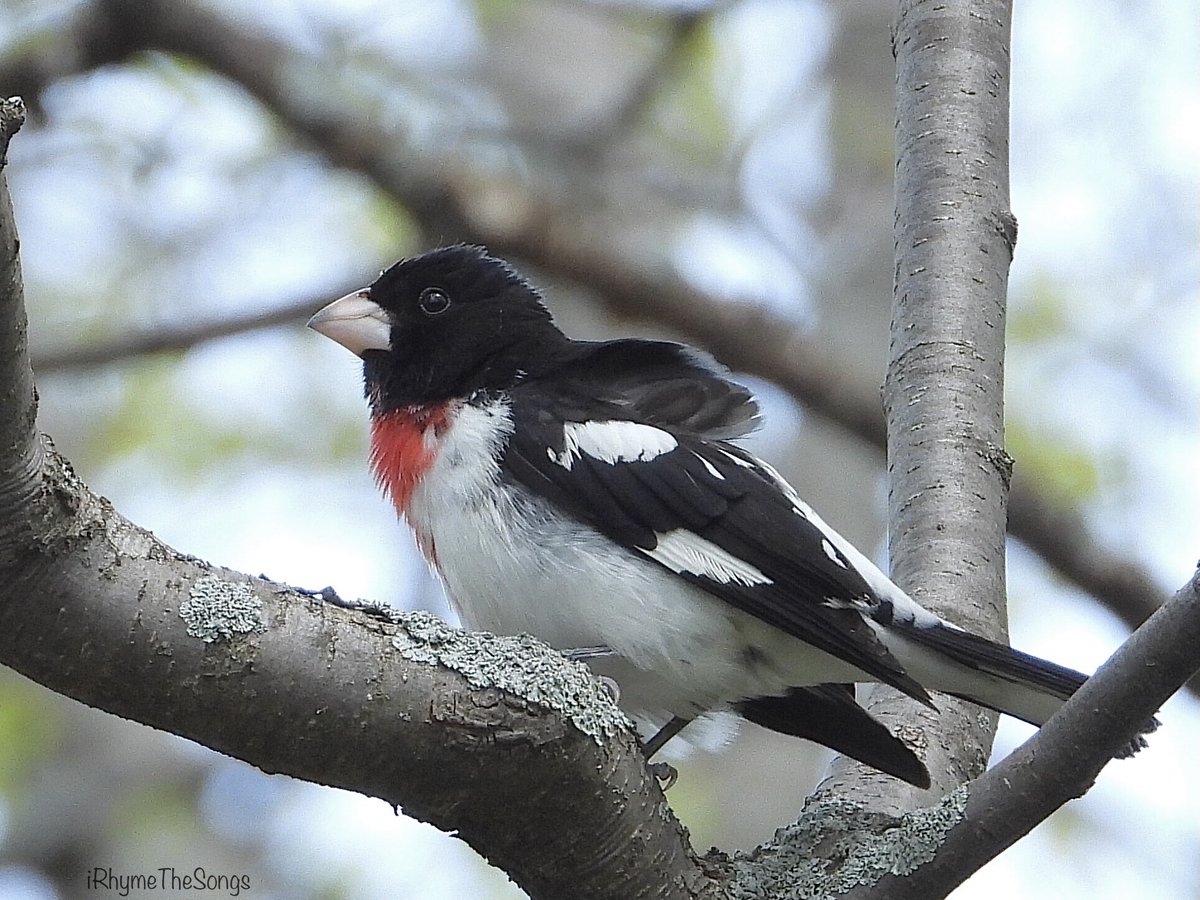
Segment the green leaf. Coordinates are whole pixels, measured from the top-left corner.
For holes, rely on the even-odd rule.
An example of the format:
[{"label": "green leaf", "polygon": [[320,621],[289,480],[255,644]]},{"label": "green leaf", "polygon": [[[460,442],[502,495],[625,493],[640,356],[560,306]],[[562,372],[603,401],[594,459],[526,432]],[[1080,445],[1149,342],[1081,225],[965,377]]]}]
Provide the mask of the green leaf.
[{"label": "green leaf", "polygon": [[28,773],[53,755],[60,741],[63,724],[58,705],[47,703],[45,689],[14,674],[6,673],[0,680],[0,792],[11,797],[29,786]]},{"label": "green leaf", "polygon": [[1010,343],[1034,343],[1063,338],[1072,331],[1067,311],[1067,300],[1063,292],[1048,279],[1040,278],[1036,282],[1030,294],[1011,305],[1007,321],[1007,338]]},{"label": "green leaf", "polygon": [[1059,500],[1077,502],[1095,497],[1100,492],[1103,469],[1098,460],[1086,450],[1066,440],[1055,440],[1043,434],[1034,435],[1018,423],[1010,422],[1006,426],[1006,440],[1007,448],[1020,470],[1048,490]]}]

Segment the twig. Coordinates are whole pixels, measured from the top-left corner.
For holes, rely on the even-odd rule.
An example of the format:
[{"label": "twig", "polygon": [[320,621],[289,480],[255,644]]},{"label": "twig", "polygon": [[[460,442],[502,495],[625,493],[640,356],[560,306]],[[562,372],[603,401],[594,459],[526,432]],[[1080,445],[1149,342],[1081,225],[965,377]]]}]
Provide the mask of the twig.
[{"label": "twig", "polygon": [[244,314],[236,314],[214,321],[190,323],[158,328],[152,331],[131,334],[100,343],[47,350],[37,354],[32,365],[36,373],[44,374],[106,365],[143,355],[186,350],[208,341],[281,325],[302,322],[324,303],[362,285],[354,285],[339,292],[335,289],[316,297],[290,301],[271,310]]}]

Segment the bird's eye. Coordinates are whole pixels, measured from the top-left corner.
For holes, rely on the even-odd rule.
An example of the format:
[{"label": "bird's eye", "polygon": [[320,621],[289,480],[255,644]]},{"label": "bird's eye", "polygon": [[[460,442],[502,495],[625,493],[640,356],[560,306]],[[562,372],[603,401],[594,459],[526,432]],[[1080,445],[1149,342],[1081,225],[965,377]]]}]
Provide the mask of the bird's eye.
[{"label": "bird's eye", "polygon": [[450,307],[451,301],[448,295],[439,288],[430,287],[423,290],[419,296],[419,306],[426,315],[433,316],[443,313]]}]

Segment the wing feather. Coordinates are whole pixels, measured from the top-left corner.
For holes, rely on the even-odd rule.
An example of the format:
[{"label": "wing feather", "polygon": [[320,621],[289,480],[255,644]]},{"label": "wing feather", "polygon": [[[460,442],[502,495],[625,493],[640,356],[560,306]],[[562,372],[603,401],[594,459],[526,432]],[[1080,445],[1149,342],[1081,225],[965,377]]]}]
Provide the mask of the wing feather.
[{"label": "wing feather", "polygon": [[[780,487],[777,474],[745,451],[718,438],[692,431],[701,421],[721,426],[710,400],[721,393],[712,387],[701,401],[684,403],[672,391],[644,391],[623,403],[614,400],[611,381],[602,396],[590,399],[591,381],[583,378],[573,384],[525,382],[511,391],[514,429],[505,450],[503,469],[513,480],[547,497],[570,514],[603,532],[617,543],[651,558],[661,536],[671,533],[675,543],[694,532],[698,546],[707,542],[766,576],[766,581],[712,577],[712,573],[676,573],[740,609],[855,666],[921,701],[931,703],[928,694],[905,671],[864,619],[878,600],[860,573],[837,552],[822,525],[805,515],[806,508]],[[567,424],[589,421],[630,422],[663,430],[675,441],[654,440],[653,451],[641,455],[624,446],[621,461],[599,459],[578,448],[570,466],[563,465]],[[746,401],[731,390],[725,398],[736,398],[734,420],[746,413]],[[653,432],[631,428],[623,434],[655,438]],[[675,377],[680,384],[696,376],[689,371]],[[678,428],[667,420],[668,415],[682,419]],[[642,408],[653,397],[654,411]]]}]

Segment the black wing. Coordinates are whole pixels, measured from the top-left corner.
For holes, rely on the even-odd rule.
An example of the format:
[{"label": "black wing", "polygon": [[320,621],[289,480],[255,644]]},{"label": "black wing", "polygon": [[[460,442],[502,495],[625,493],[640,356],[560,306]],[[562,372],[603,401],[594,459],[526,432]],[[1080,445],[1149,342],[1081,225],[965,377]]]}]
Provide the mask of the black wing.
[{"label": "black wing", "polygon": [[759,408],[749,389],[728,379],[728,373],[717,362],[696,349],[673,342],[627,339],[604,342],[572,342],[573,349],[554,374],[566,372],[559,385],[556,410],[568,416],[568,421],[584,421],[584,417],[601,409],[615,416],[657,426],[676,432],[725,440],[746,435],[759,426]]},{"label": "black wing", "polygon": [[930,778],[926,767],[912,750],[856,703],[853,685],[823,684],[793,689],[783,696],[754,698],[734,704],[737,711],[747,719],[770,729],[816,742],[923,789],[930,788]]},{"label": "black wing", "polygon": [[[927,704],[929,696],[905,671],[862,618],[878,601],[864,579],[797,502],[780,488],[776,473],[742,449],[714,437],[753,420],[757,412],[749,393],[692,357],[685,366],[654,357],[645,375],[628,353],[643,341],[598,345],[621,357],[619,370],[602,378],[590,364],[550,380],[528,380],[511,391],[514,432],[505,450],[503,466],[507,475],[627,547],[645,555],[734,606],[849,663]],[[696,564],[694,549],[715,546],[723,552],[718,559]],[[726,566],[731,557],[743,566]]]}]

